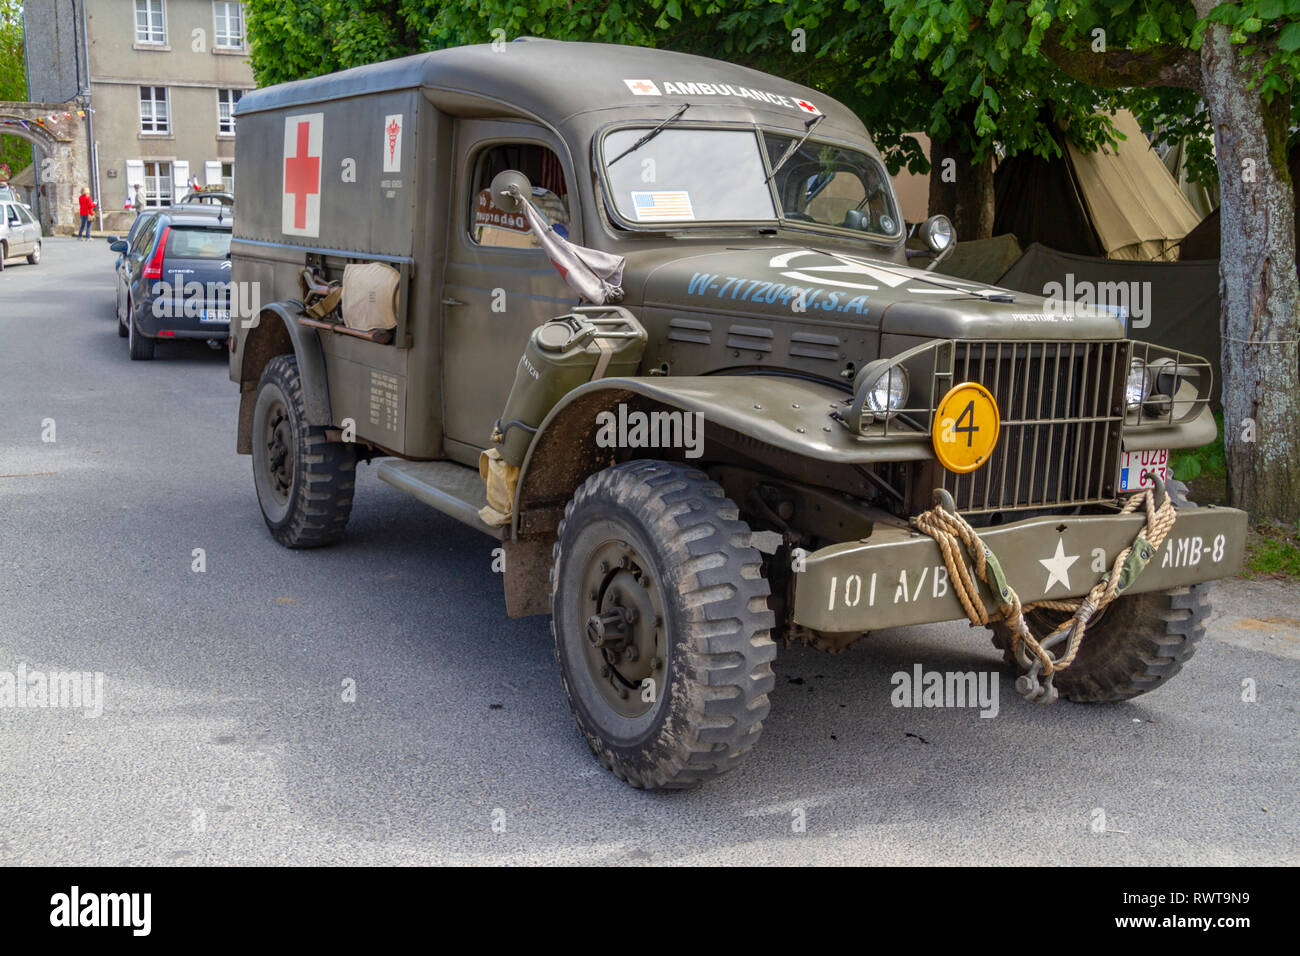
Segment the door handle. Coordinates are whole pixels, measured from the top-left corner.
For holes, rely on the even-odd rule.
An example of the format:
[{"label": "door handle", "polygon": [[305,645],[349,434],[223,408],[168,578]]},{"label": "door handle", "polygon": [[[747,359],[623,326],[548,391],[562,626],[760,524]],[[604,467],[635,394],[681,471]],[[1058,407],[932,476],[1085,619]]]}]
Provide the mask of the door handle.
[{"label": "door handle", "polygon": [[465,304],[464,302],[453,297],[446,297],[441,300],[441,303],[447,306],[460,306]]}]

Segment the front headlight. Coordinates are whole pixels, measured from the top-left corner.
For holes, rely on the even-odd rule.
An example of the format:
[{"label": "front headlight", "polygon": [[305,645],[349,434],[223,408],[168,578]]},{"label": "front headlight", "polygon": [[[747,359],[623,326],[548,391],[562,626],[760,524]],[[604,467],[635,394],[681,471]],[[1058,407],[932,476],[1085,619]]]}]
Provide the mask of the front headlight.
[{"label": "front headlight", "polygon": [[856,391],[860,398],[862,410],[879,415],[887,415],[905,406],[910,390],[907,372],[901,365],[894,365],[879,361],[869,364],[859,373]]},{"label": "front headlight", "polygon": [[1146,401],[1151,392],[1152,376],[1147,364],[1141,359],[1133,358],[1130,364],[1130,370],[1126,384],[1125,396],[1127,405],[1131,407],[1139,406]]}]

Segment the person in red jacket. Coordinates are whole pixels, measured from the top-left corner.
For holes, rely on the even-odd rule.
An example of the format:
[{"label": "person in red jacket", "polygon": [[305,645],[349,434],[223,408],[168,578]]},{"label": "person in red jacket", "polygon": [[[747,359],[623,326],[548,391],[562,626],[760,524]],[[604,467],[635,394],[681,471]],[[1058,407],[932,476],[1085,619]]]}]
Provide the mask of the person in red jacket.
[{"label": "person in red jacket", "polygon": [[91,240],[91,218],[98,204],[91,197],[88,188],[83,188],[79,200],[79,206],[80,224],[77,235],[77,239]]}]

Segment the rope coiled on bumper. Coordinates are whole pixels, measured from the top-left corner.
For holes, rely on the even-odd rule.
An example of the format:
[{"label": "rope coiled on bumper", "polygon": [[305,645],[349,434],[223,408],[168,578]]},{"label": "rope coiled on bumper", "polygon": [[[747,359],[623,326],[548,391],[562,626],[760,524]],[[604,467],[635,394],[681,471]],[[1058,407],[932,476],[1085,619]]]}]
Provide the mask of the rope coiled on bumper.
[{"label": "rope coiled on bumper", "polygon": [[[1127,515],[1144,506],[1147,521],[1132,543],[1118,554],[1111,568],[1083,599],[1037,601],[1024,606],[1015,590],[1007,580],[999,560],[970,524],[957,512],[947,493],[939,493],[942,500],[929,510],[911,519],[911,524],[937,542],[955,592],[969,620],[976,625],[1006,624],[1012,634],[1012,654],[1025,673],[1017,682],[1017,690],[1030,699],[1049,702],[1057,697],[1050,678],[1074,662],[1090,619],[1130,587],[1166,539],[1176,520],[1176,511],[1162,480],[1156,486],[1128,497],[1119,514]],[[1037,607],[1066,612],[1072,614],[1041,641],[1032,634],[1023,614]],[[997,614],[990,615],[979,592],[976,579],[985,584],[999,606]],[[1069,634],[1065,652],[1057,656],[1051,649]],[[962,545],[974,561],[973,575],[962,555]],[[1157,506],[1157,494],[1164,498]]]}]

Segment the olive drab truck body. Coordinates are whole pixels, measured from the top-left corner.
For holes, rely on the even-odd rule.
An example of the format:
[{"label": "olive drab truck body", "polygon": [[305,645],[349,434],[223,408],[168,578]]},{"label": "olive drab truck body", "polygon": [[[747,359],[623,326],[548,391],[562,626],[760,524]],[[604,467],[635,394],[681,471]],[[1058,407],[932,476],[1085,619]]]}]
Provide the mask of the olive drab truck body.
[{"label": "olive drab truck body", "polygon": [[270,532],[289,548],[328,544],[344,533],[358,462],[374,462],[380,478],[502,542],[507,613],[550,614],[561,675],[580,730],[604,765],[638,787],[684,787],[728,768],[754,747],[766,712],[777,640],[839,651],[875,629],[967,618],[989,626],[1030,699],[1119,700],[1159,685],[1189,656],[1208,614],[1207,582],[1238,571],[1246,516],[1230,508],[1195,508],[1167,478],[1168,451],[1213,441],[1208,362],[1126,337],[1125,315],[975,284],[929,270],[955,242],[942,216],[909,230],[867,130],[850,110],[809,88],[715,60],[639,48],[533,40],[439,51],[255,91],[241,99],[233,281],[256,284],[261,308],[232,320],[230,375],[241,389],[237,450],[252,455],[256,492]]}]

